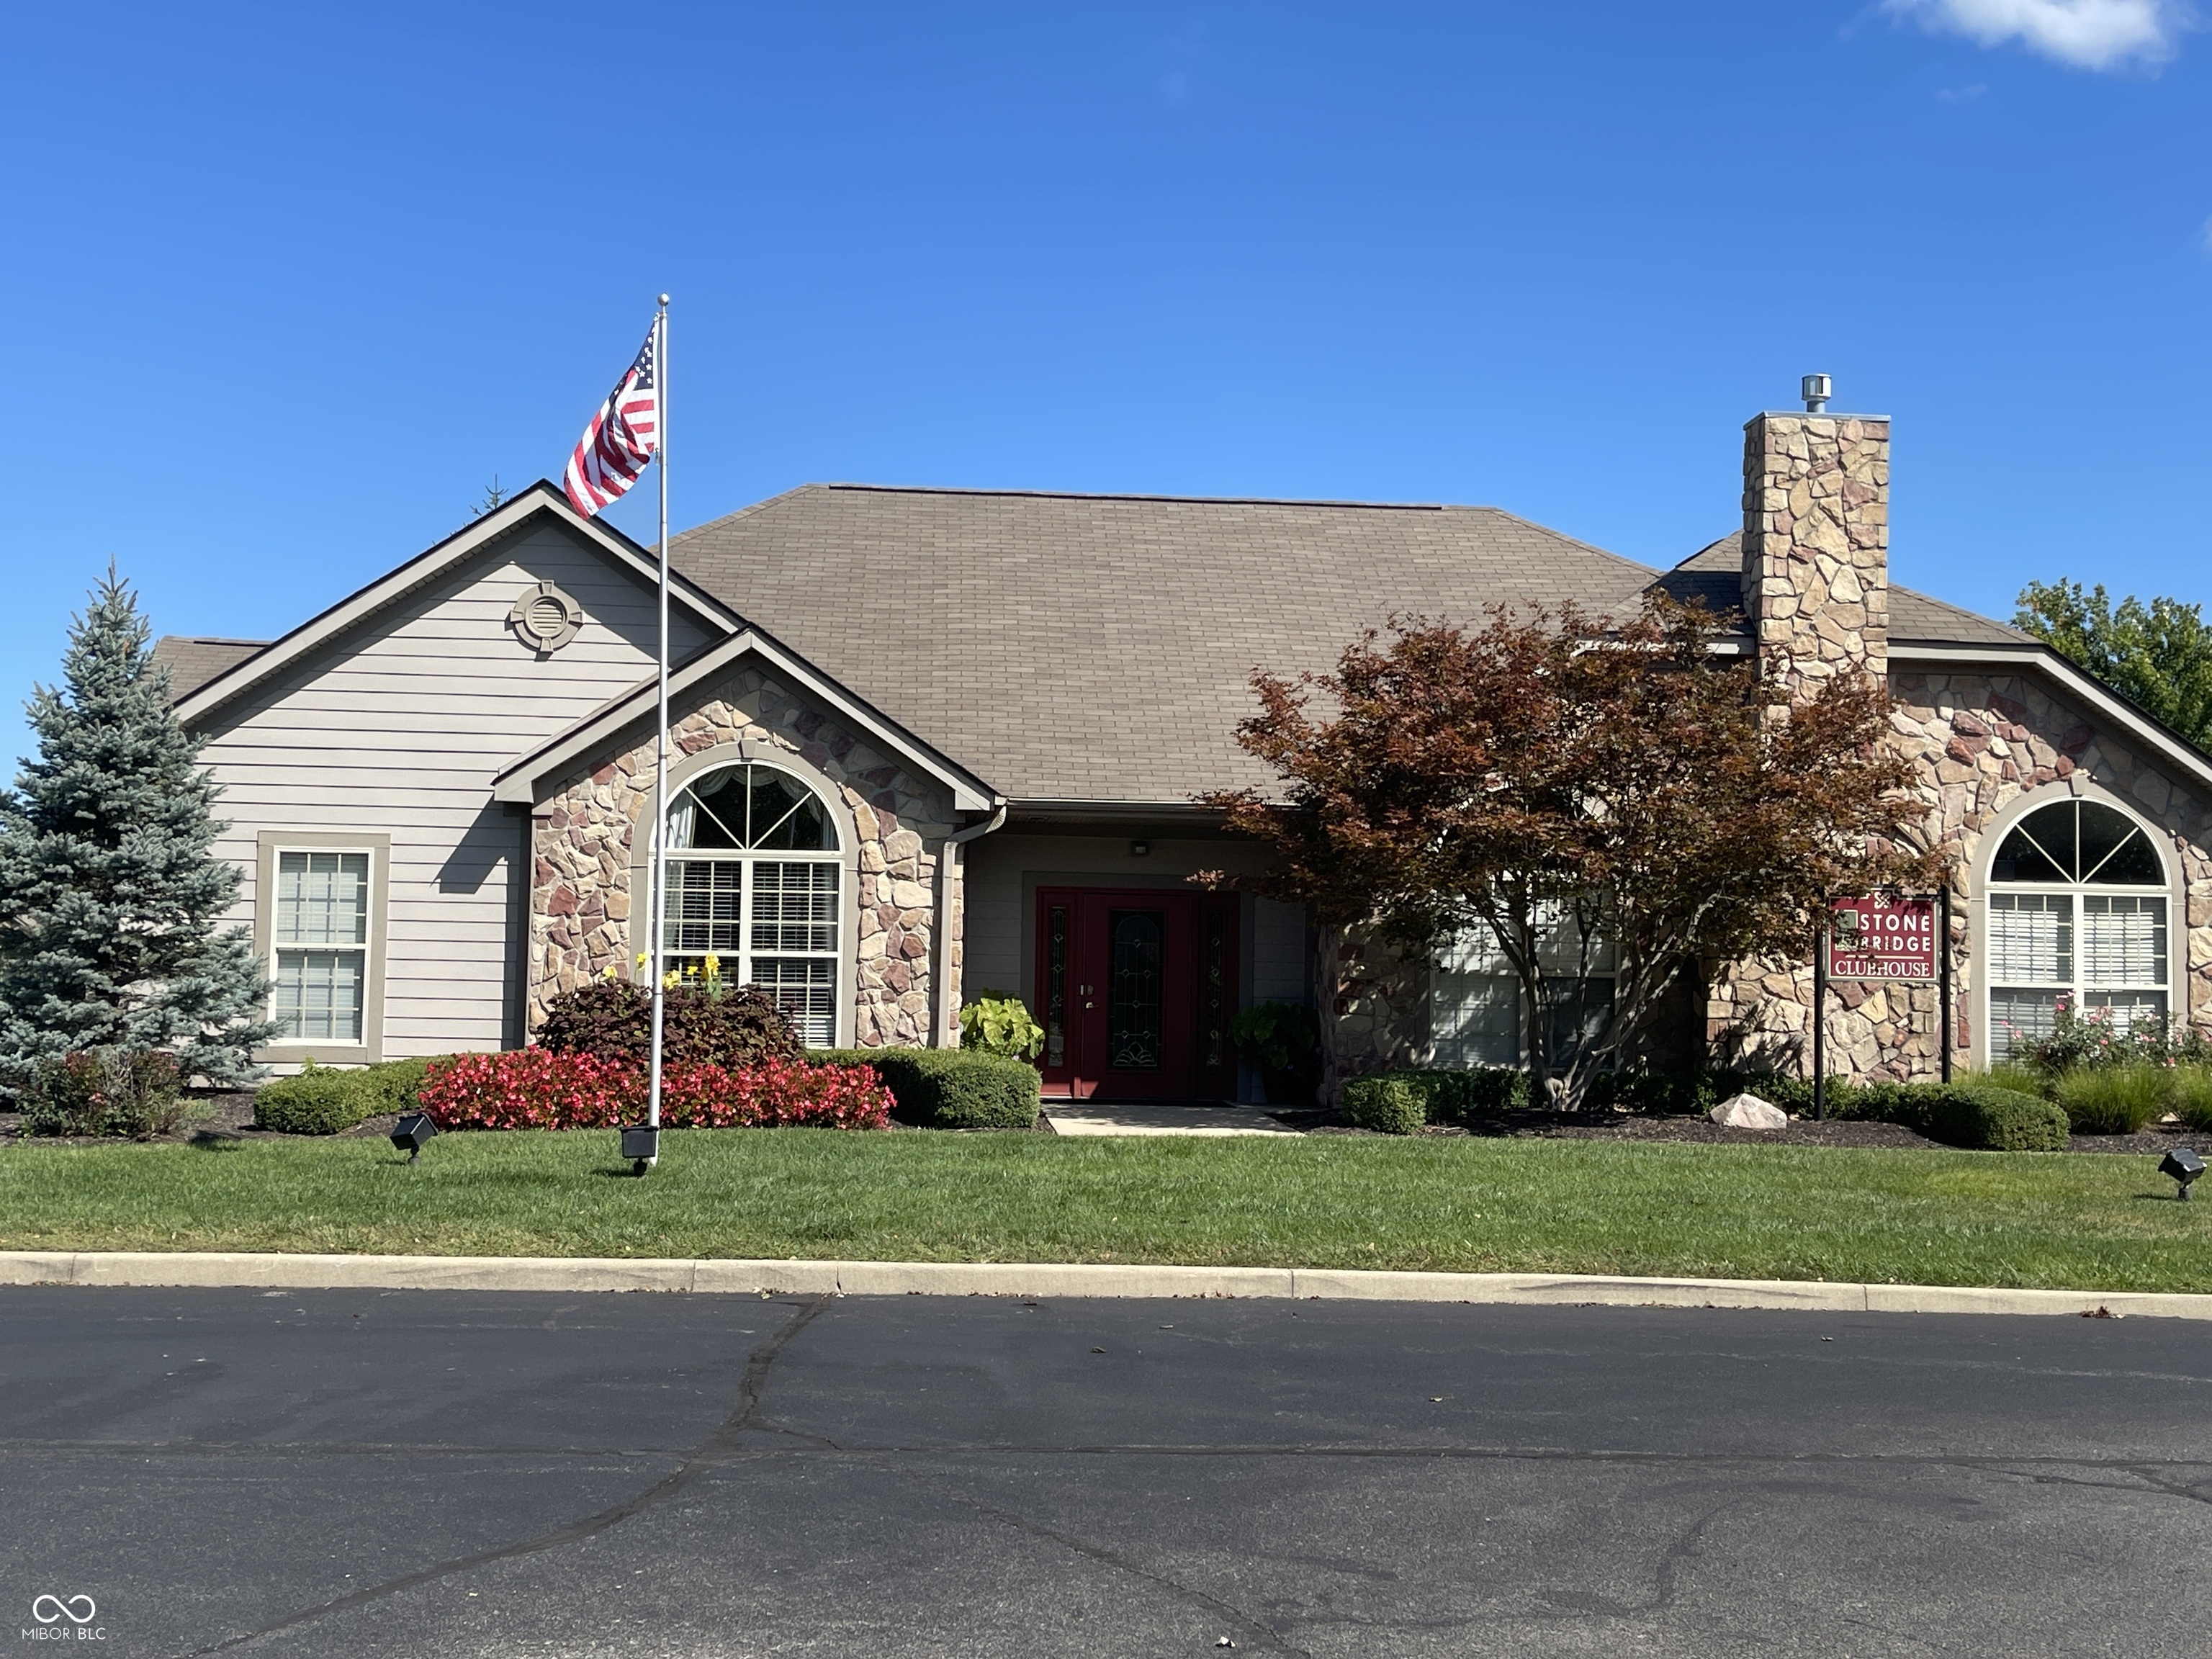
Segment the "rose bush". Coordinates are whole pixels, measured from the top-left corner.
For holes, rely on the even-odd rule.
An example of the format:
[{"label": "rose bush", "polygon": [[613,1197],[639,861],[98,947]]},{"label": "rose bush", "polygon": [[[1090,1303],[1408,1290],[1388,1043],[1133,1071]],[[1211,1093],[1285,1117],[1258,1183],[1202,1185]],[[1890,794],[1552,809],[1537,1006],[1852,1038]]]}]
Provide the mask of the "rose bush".
[{"label": "rose bush", "polygon": [[[433,1062],[416,1097],[421,1107],[444,1129],[611,1127],[642,1121],[647,1107],[647,1072],[631,1060],[533,1048],[460,1055]],[[663,1072],[662,1124],[671,1127],[809,1127],[873,1129],[887,1127],[893,1096],[871,1068],[770,1059],[743,1067],[698,1063],[667,1066]]]}]

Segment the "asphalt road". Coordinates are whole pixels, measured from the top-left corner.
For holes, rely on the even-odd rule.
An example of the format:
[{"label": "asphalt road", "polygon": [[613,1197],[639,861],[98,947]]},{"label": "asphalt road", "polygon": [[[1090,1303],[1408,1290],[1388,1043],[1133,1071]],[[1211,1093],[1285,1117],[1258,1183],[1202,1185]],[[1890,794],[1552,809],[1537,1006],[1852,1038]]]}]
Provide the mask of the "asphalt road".
[{"label": "asphalt road", "polygon": [[0,1288],[0,1638],[111,1655],[1193,1655],[1219,1650],[1316,1655],[2203,1655],[2212,1649],[2212,1326],[2181,1322],[1217,1301],[1098,1302]]}]

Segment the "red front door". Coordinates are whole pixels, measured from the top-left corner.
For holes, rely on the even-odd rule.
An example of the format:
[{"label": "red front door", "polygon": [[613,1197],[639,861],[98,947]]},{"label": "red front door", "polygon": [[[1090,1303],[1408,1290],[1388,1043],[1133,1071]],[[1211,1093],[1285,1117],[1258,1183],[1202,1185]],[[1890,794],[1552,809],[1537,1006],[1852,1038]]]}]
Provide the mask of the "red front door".
[{"label": "red front door", "polygon": [[1036,1014],[1048,1032],[1043,1068],[1047,1092],[1083,1098],[1225,1099],[1235,1093],[1235,1061],[1226,1028],[1235,1005],[1236,900],[1182,890],[1042,889],[1038,893]]}]

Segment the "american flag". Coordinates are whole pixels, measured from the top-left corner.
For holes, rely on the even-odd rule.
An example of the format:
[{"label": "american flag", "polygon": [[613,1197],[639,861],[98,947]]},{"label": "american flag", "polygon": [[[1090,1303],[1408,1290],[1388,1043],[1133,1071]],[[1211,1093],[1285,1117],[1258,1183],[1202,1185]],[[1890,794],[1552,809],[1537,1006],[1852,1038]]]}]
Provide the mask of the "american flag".
[{"label": "american flag", "polygon": [[591,517],[623,495],[634,485],[657,449],[659,414],[654,370],[654,334],[652,331],[632,365],[590,422],[567,467],[563,482],[567,495],[580,514]]}]

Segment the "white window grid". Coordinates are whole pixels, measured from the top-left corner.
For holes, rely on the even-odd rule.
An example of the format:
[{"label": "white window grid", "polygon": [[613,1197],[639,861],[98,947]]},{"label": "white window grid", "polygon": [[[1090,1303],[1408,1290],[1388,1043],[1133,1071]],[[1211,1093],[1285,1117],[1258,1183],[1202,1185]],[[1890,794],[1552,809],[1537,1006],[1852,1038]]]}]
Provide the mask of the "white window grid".
[{"label": "white window grid", "polygon": [[839,857],[714,854],[670,857],[663,950],[672,971],[702,968],[708,955],[718,957],[720,976],[727,985],[756,985],[772,993],[791,1014],[808,1047],[834,1046],[842,970],[843,866]]},{"label": "white window grid", "polygon": [[356,1047],[363,1042],[374,858],[367,849],[280,848],[275,850],[270,1017],[279,1024],[278,1042],[325,1042]]}]

